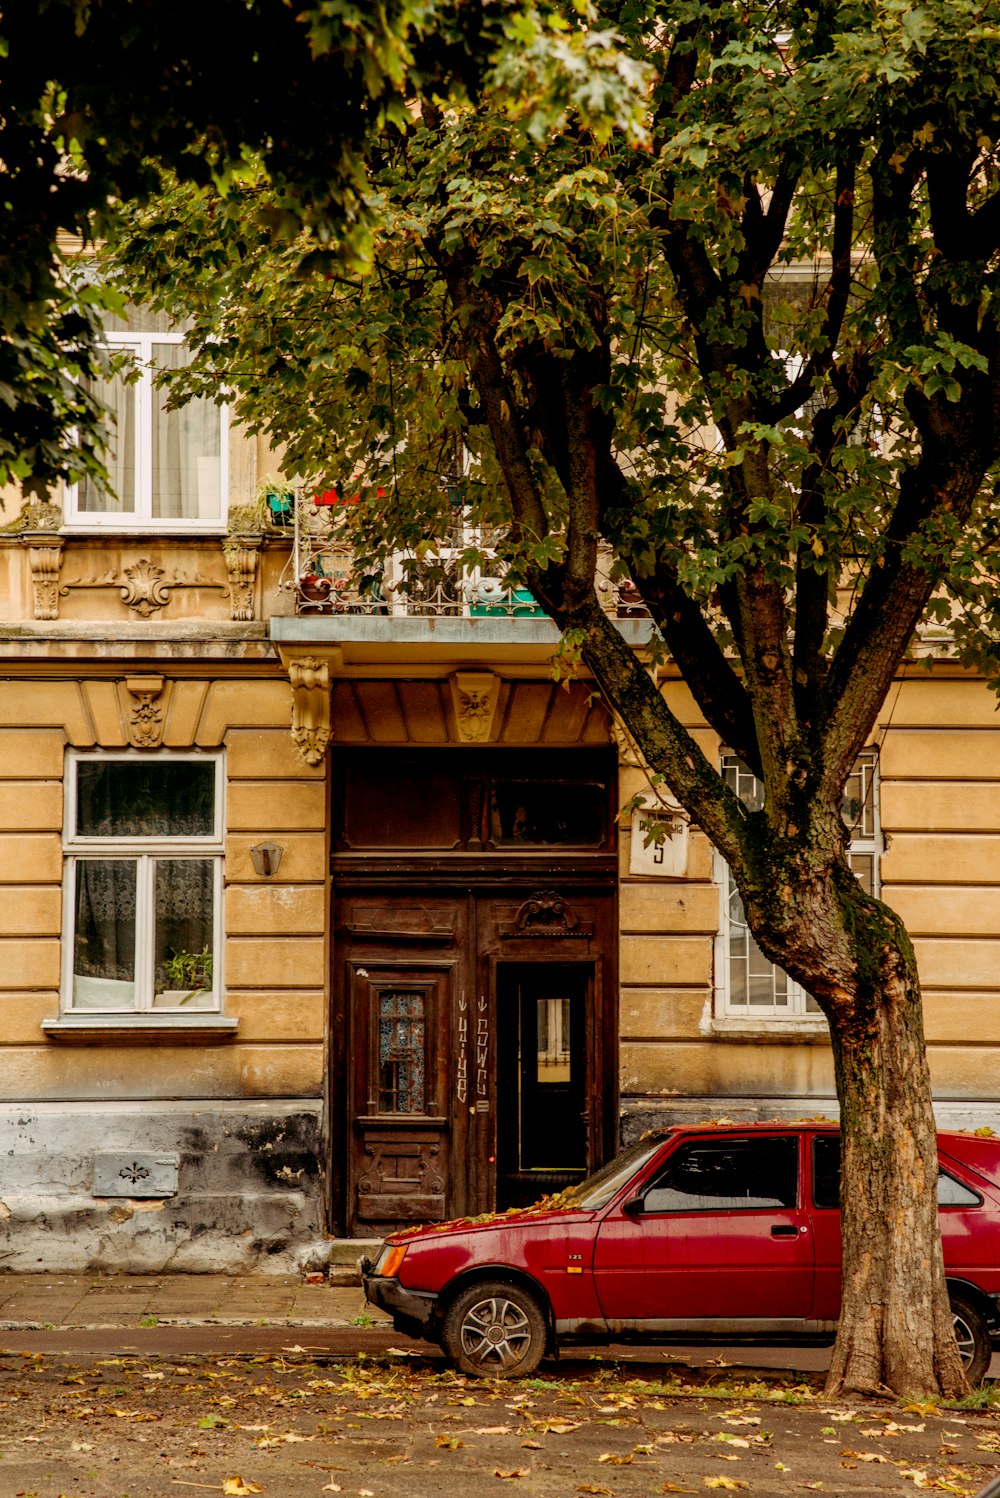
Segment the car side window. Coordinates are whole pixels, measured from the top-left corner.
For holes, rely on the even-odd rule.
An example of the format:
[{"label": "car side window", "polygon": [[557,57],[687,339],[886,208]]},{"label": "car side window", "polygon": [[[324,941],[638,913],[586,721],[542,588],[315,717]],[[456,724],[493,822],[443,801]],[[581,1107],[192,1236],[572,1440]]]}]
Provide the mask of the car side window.
[{"label": "car side window", "polygon": [[796,1207],[798,1196],[798,1140],[792,1136],[761,1138],[692,1140],[679,1145],[644,1195],[644,1213],[695,1212]]},{"label": "car side window", "polygon": [[938,1206],[978,1206],[982,1204],[982,1199],[978,1194],[944,1170],[939,1168],[937,1187]]},{"label": "car side window", "polygon": [[836,1135],[821,1135],[814,1137],[812,1144],[812,1197],[814,1206],[823,1209],[839,1209],[840,1201],[840,1138]]},{"label": "car side window", "polygon": [[[839,1208],[840,1172],[840,1137],[835,1135],[814,1136],[812,1151],[812,1197],[814,1206],[821,1209]],[[982,1197],[939,1166],[937,1185],[937,1201],[939,1207],[978,1206],[982,1204]]]}]

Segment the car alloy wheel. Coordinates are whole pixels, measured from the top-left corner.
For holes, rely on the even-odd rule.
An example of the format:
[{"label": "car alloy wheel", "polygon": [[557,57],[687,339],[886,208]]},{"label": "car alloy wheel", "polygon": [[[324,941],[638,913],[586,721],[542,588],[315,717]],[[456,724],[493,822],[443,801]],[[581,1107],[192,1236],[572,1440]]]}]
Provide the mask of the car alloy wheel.
[{"label": "car alloy wheel", "polygon": [[989,1367],[992,1355],[992,1345],[988,1329],[980,1312],[968,1302],[957,1297],[952,1297],[951,1304],[955,1334],[960,1357],[970,1384],[976,1386],[981,1383]]},{"label": "car alloy wheel", "polygon": [[448,1356],[464,1373],[488,1377],[505,1378],[529,1373],[536,1368],[545,1350],[546,1332],[544,1316],[535,1298],[521,1287],[497,1282],[487,1282],[470,1287],[458,1296],[445,1316],[441,1341]]}]

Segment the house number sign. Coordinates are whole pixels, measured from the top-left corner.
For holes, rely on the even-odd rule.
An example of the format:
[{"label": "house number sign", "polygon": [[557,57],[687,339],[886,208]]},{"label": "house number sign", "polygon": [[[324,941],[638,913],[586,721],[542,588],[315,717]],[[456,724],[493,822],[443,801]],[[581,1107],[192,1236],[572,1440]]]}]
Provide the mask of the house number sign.
[{"label": "house number sign", "polygon": [[[644,808],[633,812],[631,828],[630,873],[648,877],[683,878],[687,872],[689,840],[689,822],[679,809],[665,808]],[[658,835],[661,828],[663,834],[657,838],[651,836],[655,831]]]}]

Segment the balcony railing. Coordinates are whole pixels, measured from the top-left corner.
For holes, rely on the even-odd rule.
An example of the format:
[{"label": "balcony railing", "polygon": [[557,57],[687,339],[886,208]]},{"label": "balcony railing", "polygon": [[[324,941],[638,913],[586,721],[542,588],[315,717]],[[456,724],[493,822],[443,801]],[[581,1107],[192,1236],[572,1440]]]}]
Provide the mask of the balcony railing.
[{"label": "balcony railing", "polygon": [[[413,554],[395,553],[377,577],[360,577],[355,569],[353,548],[345,538],[342,509],[329,499],[332,491],[323,496],[299,495],[293,510],[293,549],[282,585],[293,592],[297,615],[348,614],[391,617],[414,616],[537,618],[546,616],[527,588],[505,581],[500,560],[479,529],[467,524],[460,511],[433,558],[418,560]],[[620,618],[649,616],[635,588],[628,582],[606,583],[602,589],[610,614]],[[464,566],[462,557],[473,547],[487,559],[488,568]]]}]

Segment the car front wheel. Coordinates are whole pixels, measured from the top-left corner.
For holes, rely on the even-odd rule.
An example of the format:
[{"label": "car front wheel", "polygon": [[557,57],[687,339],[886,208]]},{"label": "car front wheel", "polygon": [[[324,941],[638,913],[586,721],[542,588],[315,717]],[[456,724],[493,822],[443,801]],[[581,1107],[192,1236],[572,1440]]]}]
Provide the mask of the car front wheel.
[{"label": "car front wheel", "polygon": [[977,1308],[959,1297],[951,1297],[951,1304],[955,1333],[960,1355],[966,1375],[971,1385],[978,1386],[982,1381],[989,1367],[992,1355],[992,1343],[985,1320]]},{"label": "car front wheel", "polygon": [[546,1324],[542,1309],[530,1292],[516,1285],[487,1281],[472,1286],[460,1293],[447,1311],[442,1326],[442,1345],[447,1356],[459,1370],[468,1375],[498,1378],[508,1378],[529,1374],[538,1366],[546,1347]]}]

